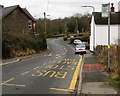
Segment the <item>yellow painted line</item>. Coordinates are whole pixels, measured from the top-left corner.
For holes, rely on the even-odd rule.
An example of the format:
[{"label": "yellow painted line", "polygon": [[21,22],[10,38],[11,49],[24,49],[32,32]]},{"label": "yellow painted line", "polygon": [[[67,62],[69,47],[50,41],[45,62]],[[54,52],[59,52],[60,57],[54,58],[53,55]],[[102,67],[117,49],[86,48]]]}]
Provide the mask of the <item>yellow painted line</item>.
[{"label": "yellow painted line", "polygon": [[38,69],[40,67],[38,66],[33,69]]},{"label": "yellow painted line", "polygon": [[11,86],[16,86],[25,87],[27,85],[23,85],[13,84],[5,84],[1,83],[0,85],[4,85]]},{"label": "yellow painted line", "polygon": [[42,64],[45,65],[47,63]]},{"label": "yellow painted line", "polygon": [[0,83],[3,84],[8,83],[9,82],[15,79],[16,78],[12,78],[8,80],[3,82],[4,83]]},{"label": "yellow painted line", "polygon": [[64,65],[66,62],[63,62]]},{"label": "yellow painted line", "polygon": [[76,61],[76,59],[73,60]]},{"label": "yellow painted line", "polygon": [[25,74],[29,73],[29,71],[25,71],[27,72],[21,73],[21,75],[25,75]]},{"label": "yellow painted line", "polygon": [[64,89],[54,88],[49,88],[52,90],[63,91],[70,91],[68,89]]},{"label": "yellow painted line", "polygon": [[23,87],[27,85],[23,85],[13,84],[6,84],[9,82],[15,79],[16,78],[12,78],[8,80],[3,82],[4,83],[0,83],[0,85],[4,85],[13,86],[23,86]]},{"label": "yellow painted line", "polygon": [[76,82],[77,84],[77,79],[79,74],[80,68],[82,61],[82,56],[79,61],[75,71],[72,79],[69,87],[69,90],[75,90]]}]

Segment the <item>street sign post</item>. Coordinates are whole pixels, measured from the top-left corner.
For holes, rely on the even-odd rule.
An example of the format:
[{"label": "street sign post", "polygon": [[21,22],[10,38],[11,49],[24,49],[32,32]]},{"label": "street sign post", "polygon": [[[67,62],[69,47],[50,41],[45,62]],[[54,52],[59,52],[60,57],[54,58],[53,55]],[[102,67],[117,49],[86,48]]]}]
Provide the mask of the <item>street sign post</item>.
[{"label": "street sign post", "polygon": [[109,4],[102,4],[102,17],[108,17],[109,8],[108,10],[108,8]]},{"label": "street sign post", "polygon": [[102,4],[102,17],[108,17],[108,72],[110,72],[110,3],[106,4]]}]

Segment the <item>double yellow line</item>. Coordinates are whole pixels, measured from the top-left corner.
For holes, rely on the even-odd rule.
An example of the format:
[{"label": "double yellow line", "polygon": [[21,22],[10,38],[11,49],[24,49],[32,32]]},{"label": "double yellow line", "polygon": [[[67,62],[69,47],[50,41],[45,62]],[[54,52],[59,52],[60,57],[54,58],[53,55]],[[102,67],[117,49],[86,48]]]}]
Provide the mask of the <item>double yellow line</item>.
[{"label": "double yellow line", "polygon": [[76,85],[79,74],[82,61],[82,56],[79,61],[75,71],[72,79],[70,84],[69,89],[70,92],[74,92]]}]

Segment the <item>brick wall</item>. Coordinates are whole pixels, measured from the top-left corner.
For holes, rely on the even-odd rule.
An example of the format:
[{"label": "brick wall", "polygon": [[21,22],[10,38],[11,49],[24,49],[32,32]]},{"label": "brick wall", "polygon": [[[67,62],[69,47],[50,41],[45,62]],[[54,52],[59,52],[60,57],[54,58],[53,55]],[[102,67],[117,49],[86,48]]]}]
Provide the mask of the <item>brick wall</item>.
[{"label": "brick wall", "polygon": [[7,32],[19,34],[32,34],[32,30],[29,30],[28,24],[30,19],[22,12],[20,8],[18,8],[15,10],[10,14],[4,18],[2,24],[3,28],[3,32]]}]

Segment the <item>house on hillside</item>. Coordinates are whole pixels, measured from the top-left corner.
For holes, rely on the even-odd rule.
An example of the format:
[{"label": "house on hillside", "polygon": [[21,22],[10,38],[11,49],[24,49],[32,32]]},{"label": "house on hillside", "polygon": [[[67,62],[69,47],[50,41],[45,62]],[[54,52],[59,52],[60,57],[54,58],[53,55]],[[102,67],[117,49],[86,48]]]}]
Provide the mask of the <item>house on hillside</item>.
[{"label": "house on hillside", "polygon": [[35,23],[36,21],[33,17],[28,11],[26,8],[22,8],[18,5],[15,6],[5,7],[1,5],[0,6],[0,10],[2,10],[2,16],[0,13],[0,18],[2,18],[2,30],[3,32],[7,32],[19,34],[35,34]]},{"label": "house on hillside", "polygon": [[[95,49],[97,45],[108,45],[108,18],[106,18],[102,17],[102,13],[100,12],[94,12],[92,17],[91,24],[91,29],[90,44],[90,50],[93,51],[94,51],[94,47],[92,46],[95,46]],[[120,35],[120,12],[113,12],[115,13],[111,13],[110,26],[110,44],[118,44],[118,38],[120,38],[119,33]]]}]

